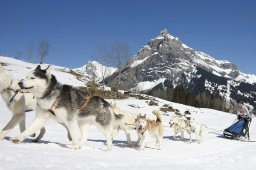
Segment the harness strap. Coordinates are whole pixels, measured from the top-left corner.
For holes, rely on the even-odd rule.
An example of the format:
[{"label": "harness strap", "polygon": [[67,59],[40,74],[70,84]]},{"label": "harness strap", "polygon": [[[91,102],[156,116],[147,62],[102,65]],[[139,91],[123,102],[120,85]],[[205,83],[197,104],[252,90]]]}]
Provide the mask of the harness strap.
[{"label": "harness strap", "polygon": [[9,101],[9,105],[11,105],[12,102],[18,93],[18,91],[15,91],[14,95],[11,97]]},{"label": "harness strap", "polygon": [[81,110],[87,106],[89,102],[92,97],[93,96],[89,96],[89,95],[85,97],[83,102],[82,103],[82,104],[79,110],[81,111]]},{"label": "harness strap", "polygon": [[55,116],[55,112],[52,110],[56,108],[59,102],[59,100],[57,98],[53,104],[52,104],[51,108],[46,111],[49,111],[51,113]]}]

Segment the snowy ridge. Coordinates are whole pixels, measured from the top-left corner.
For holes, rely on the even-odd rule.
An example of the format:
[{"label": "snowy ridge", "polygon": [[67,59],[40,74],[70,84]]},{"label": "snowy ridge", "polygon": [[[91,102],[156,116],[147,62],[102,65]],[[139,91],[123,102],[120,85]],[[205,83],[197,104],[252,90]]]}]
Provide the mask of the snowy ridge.
[{"label": "snowy ridge", "polygon": [[165,29],[161,31],[160,35],[153,39],[151,39],[149,43],[141,49],[139,51],[136,55],[132,57],[132,59],[128,62],[131,67],[136,67],[145,62],[147,58],[156,56],[156,55],[161,48],[165,48],[165,50],[169,51],[169,47],[179,47],[181,51],[187,54],[192,59],[186,58],[181,62],[179,63],[181,64],[188,61],[189,65],[191,65],[205,68],[206,69],[214,74],[218,76],[221,76],[232,79],[236,81],[241,81],[251,83],[256,83],[256,75],[245,74],[245,73],[240,72],[236,66],[230,62],[226,60],[217,60],[213,57],[205,53],[200,51],[196,51],[192,48],[181,42],[178,38],[173,36],[169,33],[167,29]]},{"label": "snowy ridge", "polygon": [[72,69],[75,71],[83,75],[82,80],[86,82],[90,81],[94,79],[97,83],[101,81],[102,81],[103,75],[104,73],[105,77],[107,77],[112,74],[118,69],[113,67],[108,67],[104,66],[96,61],[89,61],[88,64],[85,65],[79,68]]},{"label": "snowy ridge", "polygon": [[[8,72],[11,72],[14,78],[19,79],[19,80],[24,78],[28,73],[34,69],[35,69],[38,64],[34,64],[26,62],[11,58],[7,57],[0,56],[0,64],[2,64],[6,65],[5,68]],[[64,84],[68,84],[69,85],[73,84],[76,86],[84,86],[84,82],[78,80],[75,75],[70,74],[70,69],[68,68],[52,65],[53,66],[53,70],[52,72],[57,78],[57,80]],[[43,69],[50,65],[48,64],[43,64],[41,65]],[[71,80],[73,81],[71,84]]]}]

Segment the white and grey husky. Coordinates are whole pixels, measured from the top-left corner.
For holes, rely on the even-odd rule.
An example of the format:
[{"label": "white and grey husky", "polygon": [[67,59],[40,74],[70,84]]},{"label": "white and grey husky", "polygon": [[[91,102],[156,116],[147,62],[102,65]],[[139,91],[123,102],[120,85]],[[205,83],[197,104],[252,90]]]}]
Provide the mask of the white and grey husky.
[{"label": "white and grey husky", "polygon": [[[3,100],[6,104],[6,105],[13,114],[11,119],[6,125],[0,133],[0,140],[4,138],[7,134],[9,132],[18,124],[19,124],[20,130],[22,133],[25,129],[25,112],[29,110],[34,110],[36,106],[36,100],[31,93],[24,93],[19,91],[20,88],[18,84],[19,81],[12,78],[12,76],[6,72],[2,66],[0,64],[0,94]],[[36,142],[40,140],[43,136],[45,132],[45,130],[43,127],[40,134],[34,141]]]},{"label": "white and grey husky", "polygon": [[[45,69],[41,69],[39,64],[36,69],[27,75],[25,79],[19,84],[23,90],[24,89],[30,92],[35,96],[37,100],[37,104],[36,111],[37,115],[35,120],[30,127],[17,137],[13,138],[13,142],[20,142],[33,133],[42,127],[49,118],[53,118],[60,123],[66,127],[70,134],[72,139],[72,144],[71,148],[76,149],[80,148],[87,140],[87,126],[90,124],[94,124],[98,126],[105,136],[107,141],[107,150],[111,150],[112,146],[112,134],[113,130],[117,125],[121,119],[122,115],[116,115],[108,102],[101,98],[97,96],[90,96],[89,92],[80,90],[77,88],[67,85],[60,84],[57,80],[54,75],[51,74],[51,66]],[[81,131],[81,140],[80,137],[80,133]]]},{"label": "white and grey husky", "polygon": [[203,140],[203,138],[208,132],[207,128],[203,125],[200,124],[196,122],[194,118],[191,117],[191,114],[186,114],[188,113],[186,110],[185,115],[173,115],[170,120],[169,125],[170,123],[170,127],[174,129],[174,134],[173,136],[175,140],[178,133],[181,133],[181,138],[183,141],[184,137],[184,132],[187,132],[190,136],[189,142],[192,142],[192,135],[195,134],[195,140],[199,142],[197,143],[201,143]]}]

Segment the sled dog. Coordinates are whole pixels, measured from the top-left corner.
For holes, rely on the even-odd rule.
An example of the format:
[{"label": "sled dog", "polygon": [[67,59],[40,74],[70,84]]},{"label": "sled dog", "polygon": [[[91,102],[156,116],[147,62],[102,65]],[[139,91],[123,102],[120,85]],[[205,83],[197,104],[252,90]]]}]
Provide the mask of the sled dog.
[{"label": "sled dog", "polygon": [[192,142],[192,134],[195,134],[195,140],[199,143],[203,142],[203,138],[205,137],[208,132],[208,128],[207,130],[206,126],[203,125],[198,123],[199,122],[196,122],[194,118],[193,118],[189,120],[189,124],[190,126],[187,130],[190,135],[190,142]]},{"label": "sled dog", "polygon": [[152,136],[156,138],[156,145],[158,145],[158,149],[161,149],[161,145],[163,137],[164,127],[163,127],[161,115],[159,111],[155,111],[155,109],[152,113],[157,117],[156,121],[147,119],[146,116],[147,115],[138,115],[135,121],[136,130],[138,135],[139,141],[139,145],[141,150],[144,150],[146,143],[147,140],[149,136]]},{"label": "sled dog", "polygon": [[180,115],[176,115],[172,116],[169,123],[171,128],[175,129],[174,130],[174,134],[173,136],[175,140],[178,133],[181,133],[181,138],[183,141],[184,137],[184,132],[186,132],[190,135],[190,139],[189,142],[192,142],[192,135],[195,134],[196,136],[195,140],[199,142],[200,143],[202,142],[203,138],[207,133],[207,128],[203,125],[200,124],[195,121],[195,119],[190,116],[184,115],[186,116]]},{"label": "sled dog", "polygon": [[173,133],[174,131],[173,137],[176,141],[177,138],[176,138],[179,133],[181,134],[181,140],[185,139],[184,138],[184,132],[188,130],[188,127],[191,125],[189,125],[187,120],[185,116],[181,115],[173,115],[170,119],[169,124],[172,129],[173,127]]},{"label": "sled dog", "polygon": [[[87,91],[83,91],[69,85],[62,84],[58,82],[55,76],[51,74],[51,66],[49,66],[45,69],[41,69],[39,64],[36,69],[28,74],[24,80],[19,84],[23,90],[24,89],[30,92],[36,97],[37,101],[37,105],[36,109],[37,115],[35,120],[30,127],[17,137],[13,139],[13,142],[20,142],[33,133],[37,130],[44,126],[45,122],[50,118],[53,118],[64,126],[65,126],[70,134],[72,139],[72,143],[71,148],[75,149],[79,149],[87,140],[87,126],[91,124],[95,124],[102,131],[106,138],[107,142],[107,150],[111,150],[112,146],[112,131],[117,125],[122,116],[120,115],[116,115],[112,109],[109,103],[103,99],[97,96],[90,96],[90,93]],[[80,137],[80,133],[81,131],[81,140]]]},{"label": "sled dog", "polygon": [[135,129],[134,122],[135,124],[135,120],[137,117],[137,115],[133,113],[129,112],[127,112],[118,107],[115,102],[110,102],[110,104],[112,108],[115,113],[115,114],[119,115],[123,115],[122,120],[120,122],[119,126],[114,129],[113,136],[113,140],[115,136],[116,136],[120,129],[124,130],[124,132],[125,132],[128,144],[128,146],[132,146],[132,142],[130,136],[130,131],[133,129]]},{"label": "sled dog", "polygon": [[[25,112],[28,111],[34,110],[36,106],[36,100],[31,93],[24,93],[20,91],[19,92],[20,88],[18,84],[19,81],[12,78],[12,76],[6,72],[2,66],[0,64],[0,94],[3,100],[8,108],[12,113],[13,114],[11,119],[3,129],[0,133],[0,140],[4,138],[17,124],[19,124],[20,132],[23,132],[25,129]],[[34,142],[38,142],[43,136],[45,132],[45,128],[42,128],[39,135],[35,140],[34,138]]]}]

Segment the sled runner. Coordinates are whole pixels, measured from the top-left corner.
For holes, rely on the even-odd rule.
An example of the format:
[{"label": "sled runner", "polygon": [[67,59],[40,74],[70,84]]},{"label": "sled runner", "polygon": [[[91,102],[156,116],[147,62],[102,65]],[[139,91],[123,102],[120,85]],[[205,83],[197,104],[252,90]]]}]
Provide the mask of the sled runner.
[{"label": "sled runner", "polygon": [[247,118],[241,118],[234,123],[229,127],[224,130],[223,133],[224,137],[231,139],[243,139],[248,138],[246,139],[250,140],[249,131],[250,124],[251,122],[251,118],[249,117],[245,117]]}]

